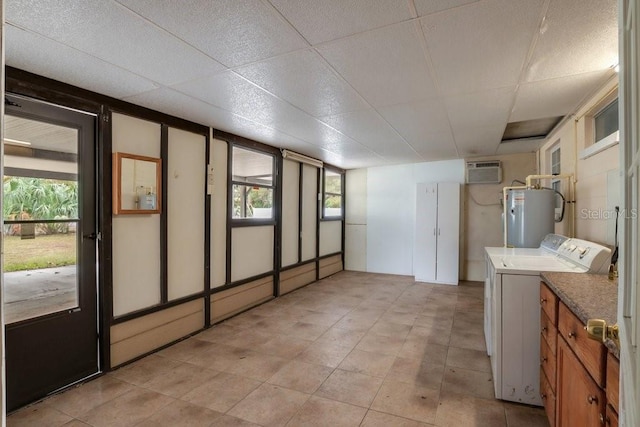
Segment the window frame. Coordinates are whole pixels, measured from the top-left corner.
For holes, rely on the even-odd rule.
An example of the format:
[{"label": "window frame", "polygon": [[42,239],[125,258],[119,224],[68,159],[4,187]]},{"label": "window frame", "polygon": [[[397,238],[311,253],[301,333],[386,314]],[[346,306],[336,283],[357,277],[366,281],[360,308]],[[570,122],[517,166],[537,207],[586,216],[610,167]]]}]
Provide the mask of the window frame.
[{"label": "window frame", "polygon": [[[277,220],[276,208],[277,198],[276,194],[277,184],[277,158],[276,154],[268,151],[264,151],[257,148],[245,146],[244,144],[229,143],[228,165],[229,193],[229,208],[228,215],[231,226],[249,226],[274,225]],[[233,160],[234,149],[236,148],[266,156],[270,158],[272,162],[271,171],[271,185],[235,180],[233,170],[234,161]],[[236,186],[243,187],[264,188],[272,190],[271,203],[271,218],[241,217],[234,216],[234,190]]]},{"label": "window frame", "polygon": [[[340,220],[344,220],[345,216],[345,172],[339,169],[326,166],[322,167],[322,188],[320,204],[321,202],[321,220],[327,221]],[[340,215],[327,215],[325,203],[327,196],[339,196],[341,200],[340,211]],[[326,192],[326,180],[327,172],[340,176],[340,193]]]},{"label": "window frame", "polygon": [[[582,160],[592,156],[609,148],[618,144],[620,139],[620,123],[618,123],[618,130],[599,140],[596,140],[596,117],[609,107],[615,102],[619,102],[617,86],[616,89],[610,92],[605,96],[586,114],[585,131],[585,145],[584,149],[580,150],[578,158]],[[620,104],[617,108],[620,109]]]}]

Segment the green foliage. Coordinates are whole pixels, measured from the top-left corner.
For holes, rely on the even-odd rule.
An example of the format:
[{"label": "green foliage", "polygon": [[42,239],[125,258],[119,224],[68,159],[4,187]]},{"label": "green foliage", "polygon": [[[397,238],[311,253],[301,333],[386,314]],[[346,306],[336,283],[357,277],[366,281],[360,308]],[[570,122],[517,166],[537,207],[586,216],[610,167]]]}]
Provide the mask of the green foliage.
[{"label": "green foliage", "polygon": [[338,194],[342,193],[341,175],[335,175],[325,174],[325,193],[333,193]]},{"label": "green foliage", "polygon": [[[78,218],[78,187],[77,182],[35,178],[17,177],[4,177],[3,189],[4,193],[3,215],[5,220],[18,219],[57,219]],[[70,230],[68,224],[40,224],[37,232],[44,234],[66,233]]]},{"label": "green foliage", "polygon": [[234,217],[238,218],[242,218],[242,207],[244,201],[246,211],[244,217],[247,218],[253,217],[253,208],[271,208],[273,205],[273,189],[269,188],[249,186],[239,185],[233,185],[233,201]]}]

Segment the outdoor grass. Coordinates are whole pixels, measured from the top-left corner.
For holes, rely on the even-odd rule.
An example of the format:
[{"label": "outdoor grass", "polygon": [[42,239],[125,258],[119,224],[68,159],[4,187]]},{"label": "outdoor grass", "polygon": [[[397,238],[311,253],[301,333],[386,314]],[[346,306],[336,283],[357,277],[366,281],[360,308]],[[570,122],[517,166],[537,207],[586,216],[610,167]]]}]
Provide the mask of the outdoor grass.
[{"label": "outdoor grass", "polygon": [[76,236],[74,232],[67,234],[39,235],[34,239],[27,239],[23,240],[18,236],[5,236],[4,247],[4,271],[7,272],[55,267],[76,264]]}]

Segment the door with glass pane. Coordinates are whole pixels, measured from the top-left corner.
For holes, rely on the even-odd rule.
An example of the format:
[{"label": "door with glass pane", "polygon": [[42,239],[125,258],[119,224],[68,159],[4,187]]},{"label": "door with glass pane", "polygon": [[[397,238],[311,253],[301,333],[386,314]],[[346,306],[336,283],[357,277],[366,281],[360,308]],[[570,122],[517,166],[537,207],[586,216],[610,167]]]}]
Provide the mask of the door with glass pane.
[{"label": "door with glass pane", "polygon": [[2,309],[6,327],[6,357],[7,407],[10,411],[98,372],[96,264],[95,136],[96,116],[18,97],[8,97],[11,105],[6,105],[4,141],[3,212],[4,226],[3,281],[4,299]]}]

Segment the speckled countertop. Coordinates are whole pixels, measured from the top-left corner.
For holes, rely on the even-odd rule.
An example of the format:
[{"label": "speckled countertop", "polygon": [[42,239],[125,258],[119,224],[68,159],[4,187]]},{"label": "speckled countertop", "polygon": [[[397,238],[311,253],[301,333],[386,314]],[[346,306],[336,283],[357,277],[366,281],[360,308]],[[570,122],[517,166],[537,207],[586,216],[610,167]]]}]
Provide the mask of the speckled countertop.
[{"label": "speckled countertop", "polygon": [[[610,325],[617,324],[617,312],[618,284],[617,279],[609,280],[606,274],[591,274],[552,272],[541,272],[541,278],[559,298],[585,325],[590,318],[597,318],[605,320]],[[611,340],[607,340],[604,345],[617,357],[619,357],[619,350]]]}]

